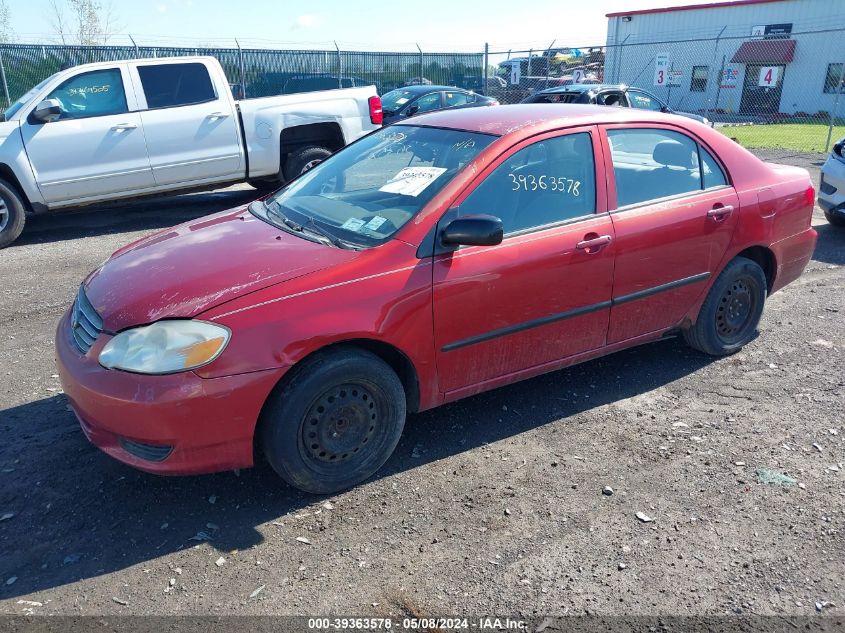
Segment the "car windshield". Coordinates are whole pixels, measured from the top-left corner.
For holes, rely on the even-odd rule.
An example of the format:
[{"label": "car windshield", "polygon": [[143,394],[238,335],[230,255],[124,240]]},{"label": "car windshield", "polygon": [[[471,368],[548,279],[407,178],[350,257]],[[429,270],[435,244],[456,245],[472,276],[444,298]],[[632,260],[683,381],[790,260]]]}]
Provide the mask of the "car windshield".
[{"label": "car windshield", "polygon": [[54,74],[41,82],[23,95],[8,108],[4,111],[0,120],[5,121],[9,120],[48,83],[57,75]]},{"label": "car windshield", "polygon": [[284,230],[310,231],[322,234],[338,246],[355,248],[375,246],[386,241],[421,210],[464,166],[495,140],[496,136],[465,131],[404,125],[384,128],[349,146],[318,165],[266,200],[263,206],[267,213],[253,213]]},{"label": "car windshield", "polygon": [[397,111],[416,96],[416,92],[408,90],[398,89],[387,93],[381,97],[382,107],[385,111],[395,112]]}]

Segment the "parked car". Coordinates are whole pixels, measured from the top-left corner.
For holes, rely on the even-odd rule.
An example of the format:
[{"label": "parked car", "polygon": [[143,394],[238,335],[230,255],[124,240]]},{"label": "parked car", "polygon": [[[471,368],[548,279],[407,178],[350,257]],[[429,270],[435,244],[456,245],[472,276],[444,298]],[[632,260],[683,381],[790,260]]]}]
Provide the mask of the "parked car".
[{"label": "parked car", "polygon": [[828,221],[835,226],[845,226],[845,157],[843,153],[845,146],[845,137],[836,143],[821,170],[821,179],[818,200],[818,204],[823,210]]},{"label": "parked car", "polygon": [[817,236],[810,224],[815,194],[805,169],[765,163],[718,131],[683,117],[587,105],[558,110],[540,104],[441,111],[404,121],[373,133],[337,153],[268,198],[148,236],[121,249],[88,276],[58,326],[54,342],[62,387],[89,440],[116,459],[152,473],[185,474],[251,467],[256,446],[283,479],[304,491],[327,494],[355,485],[375,473],[396,447],[408,414],[679,332],[693,348],[716,357],[734,353],[754,338],[766,298],[800,276],[813,251]]},{"label": "parked car", "polygon": [[568,103],[607,105],[626,107],[680,115],[710,125],[710,121],[705,117],[698,114],[673,110],[653,95],[642,89],[621,84],[597,84],[584,83],[572,84],[558,88],[552,88],[540,91],[524,99],[522,103]]},{"label": "parked car", "polygon": [[375,86],[236,102],[220,63],[212,57],[179,57],[108,62],[74,67],[55,74],[32,89],[6,110],[0,128],[0,248],[12,243],[23,230],[26,214],[46,212],[93,203],[193,188],[215,188],[224,183],[248,181],[260,188],[276,188],[352,141],[381,126],[381,105]]},{"label": "parked car", "polygon": [[438,110],[460,108],[499,105],[496,99],[458,88],[446,86],[423,85],[405,87],[386,93],[381,97],[384,123],[388,124],[415,115]]}]

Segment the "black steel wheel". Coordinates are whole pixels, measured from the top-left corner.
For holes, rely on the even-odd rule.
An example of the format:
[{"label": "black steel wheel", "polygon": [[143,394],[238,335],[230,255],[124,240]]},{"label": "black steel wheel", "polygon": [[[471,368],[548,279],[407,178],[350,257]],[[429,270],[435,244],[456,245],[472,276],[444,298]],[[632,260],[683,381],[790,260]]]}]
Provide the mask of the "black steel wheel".
[{"label": "black steel wheel", "polygon": [[713,284],[701,308],[695,324],[683,331],[684,338],[690,346],[710,355],[721,356],[736,352],[754,338],[762,313],[767,293],[767,281],[764,271],[755,261],[742,257],[737,257],[728,264]]},{"label": "black steel wheel", "polygon": [[371,353],[353,348],[341,347],[317,354],[292,370],[270,397],[264,409],[260,423],[261,440],[265,454],[274,470],[291,485],[307,492],[319,494],[328,494],[351,487],[367,479],[379,469],[393,452],[403,429],[406,412],[405,394],[399,377],[385,362]]}]

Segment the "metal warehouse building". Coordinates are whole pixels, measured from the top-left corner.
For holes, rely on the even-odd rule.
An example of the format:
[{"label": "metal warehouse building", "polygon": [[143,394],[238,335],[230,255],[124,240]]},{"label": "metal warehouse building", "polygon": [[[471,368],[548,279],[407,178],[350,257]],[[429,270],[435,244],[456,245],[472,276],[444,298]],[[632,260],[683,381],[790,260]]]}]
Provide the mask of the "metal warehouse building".
[{"label": "metal warehouse building", "polygon": [[845,97],[840,98],[845,70],[845,0],[740,0],[609,14],[605,80],[644,87],[677,109],[710,112],[712,117],[725,120],[784,115],[844,115]]}]

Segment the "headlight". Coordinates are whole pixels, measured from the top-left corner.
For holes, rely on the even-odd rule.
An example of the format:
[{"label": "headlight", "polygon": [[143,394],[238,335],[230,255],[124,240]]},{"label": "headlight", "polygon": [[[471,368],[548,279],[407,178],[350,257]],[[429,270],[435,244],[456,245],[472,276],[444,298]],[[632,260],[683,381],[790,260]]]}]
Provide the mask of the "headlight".
[{"label": "headlight", "polygon": [[117,335],[105,345],[99,356],[99,362],[103,367],[145,374],[167,374],[189,370],[208,364],[220,355],[230,339],[230,332],[227,328],[207,322],[192,320],[163,320],[150,325],[127,330]]}]

